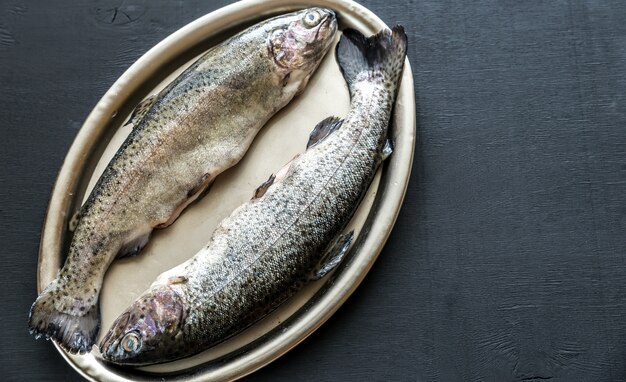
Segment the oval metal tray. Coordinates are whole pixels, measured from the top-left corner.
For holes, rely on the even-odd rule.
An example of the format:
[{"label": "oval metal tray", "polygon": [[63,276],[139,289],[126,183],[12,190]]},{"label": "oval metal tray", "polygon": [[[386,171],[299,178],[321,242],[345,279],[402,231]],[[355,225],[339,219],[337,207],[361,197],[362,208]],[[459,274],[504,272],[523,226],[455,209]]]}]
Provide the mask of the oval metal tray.
[{"label": "oval metal tray", "polygon": [[[72,356],[57,347],[68,363],[87,379],[105,381],[162,380],[199,381],[236,379],[252,372],[274,360],[302,341],[328,319],[354,291],[369,270],[382,248],[392,228],[403,200],[412,164],[415,132],[415,105],[412,72],[407,60],[392,121],[391,132],[395,145],[394,153],[378,173],[350,226],[359,235],[348,257],[330,276],[309,285],[276,311],[244,332],[221,344],[193,357],[165,364],[133,369],[116,367],[100,361],[96,350],[86,356]],[[340,29],[351,27],[370,35],[387,26],[376,15],[351,0],[254,0],[239,2],[217,10],[185,26],[165,39],[136,61],[114,84],[98,103],[81,128],[66,157],[53,190],[42,233],[38,272],[38,290],[42,290],[52,281],[62,264],[71,234],[68,230],[68,223],[115,152],[129,132],[123,125],[134,106],[143,98],[163,87],[206,49],[254,23],[274,15],[310,6],[328,7],[339,13]],[[243,160],[234,168],[221,175],[205,198],[185,211],[171,227],[155,232],[151,241],[137,258],[115,261],[106,275],[101,297],[102,327],[101,337],[120,312],[148,287],[158,274],[188,259],[209,240],[211,233],[218,223],[240,204],[249,199],[254,189],[297,153],[304,151],[308,135],[317,122],[331,115],[345,116],[350,104],[347,88],[331,51],[327,56],[304,92],[273,118],[257,137]]]}]

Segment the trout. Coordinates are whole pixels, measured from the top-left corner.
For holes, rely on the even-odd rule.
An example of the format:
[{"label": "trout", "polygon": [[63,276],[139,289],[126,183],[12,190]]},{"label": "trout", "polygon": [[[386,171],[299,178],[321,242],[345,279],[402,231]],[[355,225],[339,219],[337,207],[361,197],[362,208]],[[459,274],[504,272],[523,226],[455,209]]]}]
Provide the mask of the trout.
[{"label": "trout", "polygon": [[41,294],[32,306],[29,318],[30,333],[56,340],[62,348],[72,353],[84,353],[91,349],[98,331],[100,322],[98,299],[105,272],[115,258],[137,254],[145,245],[154,229],[166,227],[174,222],[183,209],[206,192],[216,176],[239,161],[262,126],[297,94],[301,92],[331,46],[337,29],[337,21],[333,11],[320,8],[311,8],[276,17],[252,26],[209,50],[162,91],[140,103],[130,117],[133,129],[104,171],[77,216],[75,230],[64,265],[56,278]]},{"label": "trout", "polygon": [[332,117],[320,122],[312,132],[305,152],[295,158],[258,188],[251,200],[239,207],[218,226],[207,246],[186,262],[164,273],[118,317],[99,346],[103,359],[117,364],[142,365],[166,362],[195,354],[237,334],[269,313],[294,294],[308,281],[322,277],[332,270],[346,254],[352,241],[352,233],[338,235],[351,219],[382,161],[391,154],[391,145],[387,138],[388,125],[405,59],[407,39],[402,26],[384,30],[368,39],[355,30],[346,30],[336,48],[338,62],[348,86],[351,97],[350,111],[343,121]]}]

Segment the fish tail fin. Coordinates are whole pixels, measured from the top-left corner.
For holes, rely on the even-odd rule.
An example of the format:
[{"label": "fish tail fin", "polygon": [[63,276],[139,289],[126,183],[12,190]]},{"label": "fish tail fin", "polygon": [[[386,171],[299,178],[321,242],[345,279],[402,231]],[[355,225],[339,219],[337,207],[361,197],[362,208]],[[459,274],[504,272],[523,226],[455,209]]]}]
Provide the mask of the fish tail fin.
[{"label": "fish tail fin", "polygon": [[30,333],[35,335],[37,339],[44,336],[48,339],[53,338],[65,350],[73,354],[79,353],[80,354],[88,352],[93,345],[100,326],[99,309],[96,301],[92,307],[85,308],[83,315],[75,315],[58,310],[55,306],[58,295],[55,282],[45,289],[32,305],[29,316],[29,327]]},{"label": "fish tail fin", "polygon": [[385,87],[395,93],[403,68],[407,46],[407,37],[403,27],[399,25],[390,29],[385,29],[367,39],[361,32],[351,29],[345,29],[336,49],[336,57],[343,75],[348,85],[351,95],[353,95],[356,86],[359,82],[366,81],[370,82],[373,80],[383,83]]}]

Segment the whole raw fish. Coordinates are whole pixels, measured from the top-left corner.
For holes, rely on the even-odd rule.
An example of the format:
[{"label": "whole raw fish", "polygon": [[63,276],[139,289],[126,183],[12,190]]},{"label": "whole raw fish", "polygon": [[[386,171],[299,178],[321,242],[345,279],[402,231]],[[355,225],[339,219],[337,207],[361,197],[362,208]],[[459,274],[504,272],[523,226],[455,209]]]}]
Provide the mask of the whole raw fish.
[{"label": "whole raw fish", "polygon": [[105,272],[114,258],[136,254],[146,244],[153,229],[165,227],[172,223],[186,206],[203,194],[216,176],[240,160],[263,124],[302,90],[332,44],[337,27],[335,13],[326,9],[312,8],[273,18],[253,26],[209,50],[161,92],[143,101],[137,108],[131,118],[134,128],[106,169],[80,211],[65,264],[55,280],[43,291],[31,308],[29,322],[30,332],[55,339],[66,351],[83,353],[91,349],[100,324],[98,298]]},{"label": "whole raw fish", "polygon": [[352,234],[337,236],[349,221],[385,157],[391,154],[391,146],[387,139],[387,130],[406,53],[406,36],[401,26],[386,30],[368,39],[358,32],[346,30],[337,47],[337,58],[351,93],[351,109],[344,121],[334,118],[325,119],[313,130],[306,152],[298,156],[257,189],[252,200],[239,207],[218,226],[208,245],[188,261],[162,274],[115,322],[99,346],[104,359],[114,363],[138,365],[164,362],[192,355],[214,345],[243,330],[280,305],[310,279],[321,277],[335,267],[349,248]]}]

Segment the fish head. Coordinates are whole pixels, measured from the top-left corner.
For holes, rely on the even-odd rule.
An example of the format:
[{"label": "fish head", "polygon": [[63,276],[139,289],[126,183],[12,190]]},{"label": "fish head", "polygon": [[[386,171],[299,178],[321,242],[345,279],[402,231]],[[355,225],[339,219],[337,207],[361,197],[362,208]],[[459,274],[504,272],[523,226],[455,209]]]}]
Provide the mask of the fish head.
[{"label": "fish head", "polygon": [[286,84],[294,81],[303,81],[302,88],[306,85],[308,78],[318,66],[334,41],[337,30],[337,18],[335,12],[329,9],[321,8],[310,8],[279,17],[269,23],[269,34],[268,47],[277,71],[281,74]]},{"label": "fish head", "polygon": [[177,353],[182,353],[182,327],[185,317],[185,311],[182,298],[171,287],[163,285],[153,288],[141,296],[123,313],[119,316],[101,342],[99,348],[104,360],[115,363],[137,365],[144,364],[148,360],[178,358]]}]

